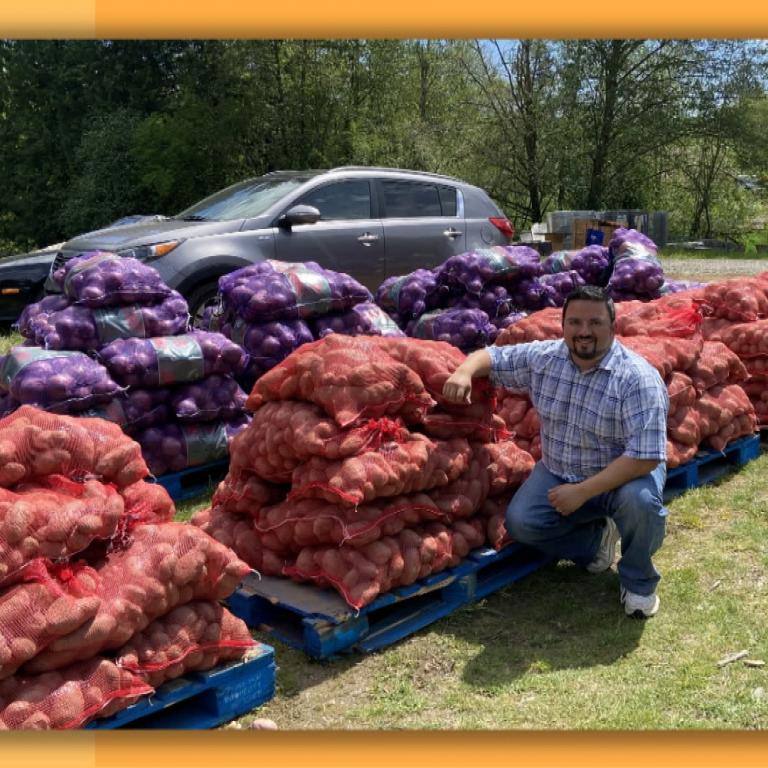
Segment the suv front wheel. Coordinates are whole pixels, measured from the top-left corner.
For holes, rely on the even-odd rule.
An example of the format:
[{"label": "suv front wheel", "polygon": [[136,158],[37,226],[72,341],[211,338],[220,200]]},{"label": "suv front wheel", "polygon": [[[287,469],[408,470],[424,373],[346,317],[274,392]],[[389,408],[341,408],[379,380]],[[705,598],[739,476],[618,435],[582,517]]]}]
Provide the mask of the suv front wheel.
[{"label": "suv front wheel", "polygon": [[199,327],[204,315],[205,309],[210,306],[215,306],[218,302],[218,280],[214,280],[202,284],[196,287],[187,294],[186,298],[189,308],[192,327]]}]

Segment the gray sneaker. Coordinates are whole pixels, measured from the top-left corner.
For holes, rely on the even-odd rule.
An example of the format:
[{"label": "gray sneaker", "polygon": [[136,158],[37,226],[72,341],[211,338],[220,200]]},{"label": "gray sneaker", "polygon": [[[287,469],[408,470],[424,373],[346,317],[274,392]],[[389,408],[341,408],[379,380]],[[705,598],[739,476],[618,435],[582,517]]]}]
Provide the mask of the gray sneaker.
[{"label": "gray sneaker", "polygon": [[629,591],[622,587],[620,591],[620,598],[621,602],[624,606],[625,614],[630,617],[635,618],[647,618],[655,615],[659,608],[660,600],[655,592],[648,595],[640,595]]},{"label": "gray sneaker", "polygon": [[604,526],[601,541],[597,552],[594,559],[586,566],[586,570],[593,574],[601,573],[609,568],[615,559],[615,553],[616,545],[620,537],[620,534],[616,525],[612,518],[608,517]]}]

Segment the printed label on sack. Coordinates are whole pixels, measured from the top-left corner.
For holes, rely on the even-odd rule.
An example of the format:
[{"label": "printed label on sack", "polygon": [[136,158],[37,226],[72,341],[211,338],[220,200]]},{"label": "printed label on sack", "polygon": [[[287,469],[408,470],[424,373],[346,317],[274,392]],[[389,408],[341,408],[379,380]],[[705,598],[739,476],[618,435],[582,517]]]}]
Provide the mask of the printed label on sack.
[{"label": "printed label on sack", "polygon": [[146,332],[143,313],[141,307],[134,305],[129,307],[94,310],[93,316],[98,338],[103,345],[118,339],[133,338],[146,338]]},{"label": "printed label on sack", "polygon": [[38,347],[16,347],[3,360],[0,370],[0,381],[6,389],[10,388],[11,383],[15,377],[23,368],[32,363],[44,360],[77,356],[83,357],[82,353],[70,351],[56,350],[48,350]]},{"label": "printed label on sack", "polygon": [[365,331],[378,331],[382,336],[391,335],[401,335],[402,333],[397,324],[382,310],[378,307],[374,306],[355,307],[353,311],[359,316],[363,323]]},{"label": "printed label on sack", "polygon": [[96,251],[94,255],[84,260],[73,267],[69,270],[65,278],[63,286],[64,293],[73,298],[77,298],[71,289],[71,283],[75,276],[94,266],[106,261],[110,261],[121,258],[117,255],[110,252],[104,252]]},{"label": "printed label on sack", "polygon": [[285,273],[295,293],[299,317],[305,318],[329,313],[334,307],[331,288],[328,280],[322,275],[306,269],[302,270],[296,269]]},{"label": "printed label on sack", "polygon": [[409,277],[406,275],[395,280],[395,281],[386,292],[385,297],[391,304],[396,311],[400,312],[400,296],[404,283]]},{"label": "printed label on sack", "polygon": [[483,257],[491,271],[498,275],[506,273],[517,267],[510,259],[507,253],[496,248],[492,247],[493,248],[481,249],[475,252]]},{"label": "printed label on sack", "polygon": [[128,424],[128,420],[124,408],[120,401],[116,400],[112,400],[107,404],[91,408],[80,413],[79,416],[94,418],[101,418],[110,421],[119,425],[124,426]]},{"label": "printed label on sack", "polygon": [[193,335],[183,335],[172,337],[158,337],[150,340],[158,359],[158,384],[162,386],[177,383],[196,381],[204,377],[204,357],[200,345]]},{"label": "printed label on sack", "polygon": [[241,318],[239,316],[232,325],[230,335],[230,340],[243,348],[244,345],[245,336],[250,326]]},{"label": "printed label on sack", "polygon": [[434,311],[423,314],[416,322],[413,328],[412,334],[415,338],[424,339],[432,339],[434,335],[434,326],[439,317],[444,314],[445,310],[434,310]]},{"label": "printed label on sack", "polygon": [[218,424],[196,424],[186,425],[181,428],[186,445],[187,459],[188,466],[195,466],[219,459],[228,457],[228,444],[225,423]]}]

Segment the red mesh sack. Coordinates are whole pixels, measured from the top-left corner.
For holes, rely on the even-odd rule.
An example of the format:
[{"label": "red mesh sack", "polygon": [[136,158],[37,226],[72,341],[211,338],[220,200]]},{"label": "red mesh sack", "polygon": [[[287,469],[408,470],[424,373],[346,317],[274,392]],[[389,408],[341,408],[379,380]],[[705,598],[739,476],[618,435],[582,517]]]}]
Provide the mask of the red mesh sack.
[{"label": "red mesh sack", "polygon": [[669,437],[679,444],[689,446],[698,446],[702,438],[702,420],[699,412],[695,404],[691,406],[684,406],[677,408],[674,412],[668,415],[667,426],[667,433]]},{"label": "red mesh sack", "polygon": [[562,308],[545,308],[530,315],[518,321],[512,325],[500,331],[494,343],[499,346],[545,340],[557,339],[562,337]]},{"label": "red mesh sack", "polygon": [[688,375],[678,371],[674,371],[667,377],[666,382],[669,399],[669,414],[670,416],[679,408],[692,405],[696,401],[697,393],[692,380]]},{"label": "red mesh sack", "polygon": [[140,696],[153,693],[155,688],[130,671],[118,668],[112,661],[102,658],[94,658],[70,666],[60,671],[28,676],[16,676],[0,682],[0,730],[55,730],[80,728],[93,719],[111,715],[133,704]]},{"label": "red mesh sack", "polygon": [[452,437],[464,437],[470,440],[486,442],[493,442],[504,439],[508,436],[508,429],[503,419],[490,411],[487,403],[473,403],[467,406],[459,407],[455,410],[448,407],[438,408],[426,415],[423,420],[422,427],[425,433],[431,437],[442,439],[448,439]]},{"label": "red mesh sack", "polygon": [[286,566],[283,573],[299,581],[310,580],[321,586],[333,586],[352,607],[359,609],[373,601],[378,595],[397,586],[404,586],[458,563],[470,550],[482,545],[486,536],[480,520],[457,521],[450,529],[436,522],[404,530],[394,537],[386,537],[359,548],[347,546],[337,547],[307,547],[300,552],[294,565]]},{"label": "red mesh sack", "polygon": [[522,392],[514,392],[502,389],[497,392],[497,407],[496,412],[503,420],[508,431],[513,434],[517,434],[517,426],[523,419],[531,407],[531,402],[527,394]]},{"label": "red mesh sack", "polygon": [[703,290],[703,298],[706,310],[714,316],[737,322],[750,322],[768,316],[768,301],[765,284],[756,278],[734,278],[708,284]]},{"label": "red mesh sack", "polygon": [[754,432],[756,428],[756,418],[754,408],[743,388],[738,385],[715,386],[703,394],[694,406],[700,417],[701,439],[717,450],[722,450],[727,442],[740,436]]},{"label": "red mesh sack", "polygon": [[703,319],[698,303],[688,296],[671,295],[651,302],[629,301],[616,303],[616,334],[628,336],[636,335],[689,338],[696,333]]},{"label": "red mesh sack", "polygon": [[235,474],[243,470],[250,470],[266,481],[278,483],[290,482],[293,469],[315,456],[335,460],[378,448],[386,440],[402,438],[408,434],[401,422],[387,418],[371,419],[357,427],[342,429],[315,404],[293,401],[266,402],[256,410],[250,425],[234,438],[230,450],[230,471]]},{"label": "red mesh sack", "polygon": [[304,499],[297,502],[287,502],[263,509],[254,522],[254,528],[262,546],[273,552],[287,554],[300,551],[305,546],[338,546],[348,543],[358,547],[387,536],[395,535],[405,528],[427,521],[447,518],[437,501],[422,493],[418,493],[408,496],[398,496],[392,499],[380,499],[354,508],[341,506],[317,499]]},{"label": "red mesh sack", "polygon": [[376,337],[351,337],[340,334],[332,334],[318,341],[304,345],[257,380],[246,404],[252,412],[268,400],[302,400],[317,403],[342,427],[347,427],[362,419],[377,418],[396,415],[405,408],[414,413],[422,415],[435,404],[417,375],[406,366],[398,362],[373,342]]},{"label": "red mesh sack", "polygon": [[741,437],[754,434],[757,426],[757,419],[755,413],[745,413],[739,415],[718,430],[716,434],[709,436],[706,441],[710,447],[717,451],[723,451],[728,443]]},{"label": "red mesh sack", "polygon": [[481,508],[478,515],[485,528],[486,544],[497,551],[513,541],[506,530],[505,515],[513,494],[506,494],[495,498],[487,499]]},{"label": "red mesh sack", "polygon": [[749,379],[741,385],[752,403],[755,410],[758,424],[762,426],[768,425],[768,377],[753,377]]},{"label": "red mesh sack", "polygon": [[211,502],[214,507],[218,506],[227,511],[239,515],[248,515],[255,517],[263,507],[277,503],[285,498],[286,490],[278,486],[272,485],[262,480],[249,472],[236,476],[230,468],[230,473],[220,482],[215,491]]},{"label": "red mesh sack", "polygon": [[700,394],[714,386],[725,384],[735,384],[745,381],[749,375],[744,365],[736,354],[727,347],[724,343],[715,341],[705,341],[697,359],[687,371],[696,390]]},{"label": "red mesh sack", "polygon": [[120,427],[105,420],[92,418],[79,418],[50,414],[30,406],[22,406],[0,421],[0,486],[9,487],[23,481],[59,474],[75,479],[90,475],[122,487],[143,479],[148,475],[148,469],[142,457],[139,445],[124,434]]},{"label": "red mesh sack", "polygon": [[332,502],[354,505],[380,498],[422,491],[446,484],[460,475],[468,466],[471,453],[470,446],[464,438],[434,442],[425,436],[414,433],[403,443],[394,442],[385,444],[378,450],[334,462],[314,457],[293,472],[293,487],[287,498],[292,501],[303,498],[320,498]]},{"label": "red mesh sack", "polygon": [[91,569],[80,566],[69,568],[58,568],[39,560],[25,566],[24,577],[30,581],[15,585],[0,593],[0,680],[9,677],[23,664],[33,658],[44,648],[57,639],[70,633],[90,620],[99,609],[100,601],[96,594],[99,587],[98,577]]},{"label": "red mesh sack", "polygon": [[616,337],[623,345],[645,358],[660,374],[664,380],[674,371],[687,371],[693,364],[699,355],[703,341],[699,338],[695,339],[669,338],[642,336],[630,336],[628,337]]},{"label": "red mesh sack", "polygon": [[156,688],[168,680],[176,678],[188,672],[209,670],[223,662],[241,659],[249,649],[259,645],[251,636],[245,623],[218,603],[206,601],[195,601],[175,608],[166,615],[155,620],[144,630],[133,636],[116,654],[116,664],[121,668],[138,675],[150,685]]},{"label": "red mesh sack", "polygon": [[756,357],[741,358],[750,377],[764,377],[768,376],[768,355],[754,356]]},{"label": "red mesh sack", "polygon": [[535,461],[539,461],[542,457],[541,446],[541,439],[539,433],[530,439],[519,437],[514,435],[510,437],[510,441],[515,443],[518,447],[530,454]]},{"label": "red mesh sack", "polygon": [[288,559],[283,555],[264,548],[259,533],[255,530],[253,518],[229,512],[219,506],[198,511],[191,519],[192,524],[199,527],[206,533],[234,552],[243,561],[263,575],[281,575]]},{"label": "red mesh sack", "polygon": [[171,522],[176,512],[174,503],[167,490],[159,484],[140,481],[127,486],[120,491],[125,503],[125,516],[133,524],[155,524]]},{"label": "red mesh sack", "polygon": [[145,628],[153,619],[163,615],[177,605],[196,599],[223,599],[233,592],[250,568],[231,551],[196,526],[179,523],[167,523],[162,525],[141,525],[132,530],[130,542],[124,550],[114,552],[99,570],[101,603],[97,614],[80,628],[53,642],[26,667],[31,672],[40,672],[63,667],[75,660],[89,657],[104,650],[119,648],[136,632]]},{"label": "red mesh sack", "polygon": [[700,329],[701,336],[705,340],[718,341],[722,341],[722,333],[736,324],[740,324],[724,318],[714,317],[705,317],[702,322]]},{"label": "red mesh sack", "polygon": [[108,540],[113,536],[124,513],[123,499],[112,486],[106,486],[95,480],[87,480],[84,484],[75,483],[61,476],[50,476],[44,484],[29,483],[21,484],[13,491],[0,488],[0,584],[6,585],[25,564],[38,558],[65,559],[83,551],[96,539]]},{"label": "red mesh sack", "polygon": [[506,441],[494,444],[476,445],[474,450],[480,461],[486,468],[489,479],[489,485],[488,496],[495,496],[508,492],[511,488],[519,486],[528,476],[535,466],[535,461],[531,455],[511,441]]},{"label": "red mesh sack", "polygon": [[667,456],[667,468],[671,469],[687,463],[693,459],[698,452],[698,445],[691,445],[679,443],[673,439],[668,439],[666,452]]},{"label": "red mesh sack", "polygon": [[768,356],[768,319],[752,322],[732,324],[720,331],[719,339],[742,359],[760,356]]}]

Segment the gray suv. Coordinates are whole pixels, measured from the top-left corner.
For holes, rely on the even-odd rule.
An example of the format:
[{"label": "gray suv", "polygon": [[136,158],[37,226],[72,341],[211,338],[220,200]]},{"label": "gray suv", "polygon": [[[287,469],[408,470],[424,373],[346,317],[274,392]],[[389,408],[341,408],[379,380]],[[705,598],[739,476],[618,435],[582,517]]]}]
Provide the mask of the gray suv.
[{"label": "gray suv", "polygon": [[[77,236],[64,244],[55,256],[51,272],[79,253],[97,248],[140,259],[156,268],[165,282],[187,298],[193,318],[216,296],[219,276],[266,258],[292,262],[315,261],[329,269],[349,273],[373,291],[388,277],[438,265],[453,254],[484,246],[509,244],[514,233],[510,222],[482,189],[448,176],[394,169],[350,166],[330,170],[273,172],[232,185],[206,198],[173,217],[156,217],[151,221],[112,227]],[[49,276],[45,288],[56,290]]]}]

